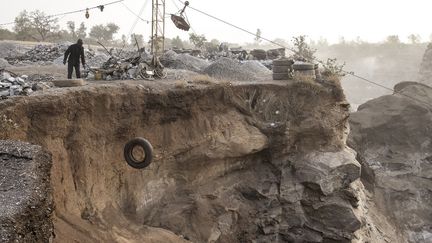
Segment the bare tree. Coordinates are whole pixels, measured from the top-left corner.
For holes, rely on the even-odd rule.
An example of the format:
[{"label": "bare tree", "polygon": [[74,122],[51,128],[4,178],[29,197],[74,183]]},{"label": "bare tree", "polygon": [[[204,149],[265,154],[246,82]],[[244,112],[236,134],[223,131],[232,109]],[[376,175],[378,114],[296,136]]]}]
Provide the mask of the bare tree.
[{"label": "bare tree", "polygon": [[34,11],[29,13],[24,10],[15,18],[15,24],[14,28],[17,33],[17,38],[21,40],[25,40],[34,39],[40,41],[46,41],[47,38],[55,34],[59,30],[59,26],[57,24],[58,20],[45,14],[45,13],[39,10]]},{"label": "bare tree", "polygon": [[31,25],[41,38],[42,39],[39,40],[44,41],[52,34],[59,30],[59,26],[57,25],[58,19],[47,16],[44,12],[37,10],[30,13]]}]

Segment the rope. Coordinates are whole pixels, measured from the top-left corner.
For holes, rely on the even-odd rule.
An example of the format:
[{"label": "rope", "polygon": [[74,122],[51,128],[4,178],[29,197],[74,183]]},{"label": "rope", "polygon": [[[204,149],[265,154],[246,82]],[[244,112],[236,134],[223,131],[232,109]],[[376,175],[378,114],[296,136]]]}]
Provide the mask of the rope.
[{"label": "rope", "polygon": [[[289,50],[294,53],[301,56],[301,53],[300,53],[292,48],[288,47],[264,37],[261,36],[246,29],[231,23],[215,16],[195,8],[190,5],[187,7],[206,16],[216,20],[232,27],[249,34],[257,38],[264,40],[268,42],[286,49]],[[400,92],[396,92],[395,90],[386,86],[373,81],[364,77],[354,74],[354,72],[350,72],[343,70],[342,71],[345,75],[350,75],[358,79],[363,81],[393,92],[395,94],[399,94],[405,97],[428,106],[432,106],[432,104],[408,95],[404,94]],[[324,63],[320,60],[316,58],[313,58],[315,59],[309,61],[316,61],[321,64],[324,65]],[[183,4],[185,3],[181,0],[177,0]]]}]

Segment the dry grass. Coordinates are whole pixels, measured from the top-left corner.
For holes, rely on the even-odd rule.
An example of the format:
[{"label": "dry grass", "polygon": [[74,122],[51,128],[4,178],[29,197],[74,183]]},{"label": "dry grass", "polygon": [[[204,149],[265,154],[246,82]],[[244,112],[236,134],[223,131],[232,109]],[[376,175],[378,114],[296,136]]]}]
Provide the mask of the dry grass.
[{"label": "dry grass", "polygon": [[183,80],[179,80],[175,81],[175,85],[174,83],[175,88],[179,88],[178,89],[187,87],[187,82]]},{"label": "dry grass", "polygon": [[192,83],[208,85],[209,84],[213,84],[217,82],[215,79],[207,75],[200,74],[191,77],[190,80]]},{"label": "dry grass", "polygon": [[9,118],[4,114],[2,115],[0,115],[0,139],[6,139],[7,137],[8,132],[18,129],[18,124],[13,121],[13,120]]}]

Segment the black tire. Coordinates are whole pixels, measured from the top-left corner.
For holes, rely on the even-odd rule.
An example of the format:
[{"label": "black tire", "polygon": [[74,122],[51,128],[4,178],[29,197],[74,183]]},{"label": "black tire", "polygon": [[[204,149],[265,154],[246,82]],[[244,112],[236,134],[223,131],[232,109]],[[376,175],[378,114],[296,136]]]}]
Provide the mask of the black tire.
[{"label": "black tire", "polygon": [[313,70],[315,69],[315,65],[314,64],[306,63],[294,63],[296,64],[292,64],[294,65],[292,66],[294,70]]},{"label": "black tire", "polygon": [[[125,145],[124,150],[124,156],[127,163],[132,167],[136,169],[142,169],[147,167],[151,164],[153,157],[153,148],[149,141],[143,138],[134,138]],[[132,153],[134,149],[136,146],[140,146],[144,151],[145,152],[145,156],[143,160],[141,161],[135,159]]]},{"label": "black tire", "polygon": [[273,80],[288,80],[290,79],[288,73],[273,73]]},{"label": "black tire", "polygon": [[273,70],[274,73],[288,73],[291,68],[291,66],[278,66],[274,65],[272,70]]},{"label": "black tire", "polygon": [[273,60],[273,65],[276,66],[290,66],[294,64],[294,61],[289,59],[275,59],[277,60]]}]

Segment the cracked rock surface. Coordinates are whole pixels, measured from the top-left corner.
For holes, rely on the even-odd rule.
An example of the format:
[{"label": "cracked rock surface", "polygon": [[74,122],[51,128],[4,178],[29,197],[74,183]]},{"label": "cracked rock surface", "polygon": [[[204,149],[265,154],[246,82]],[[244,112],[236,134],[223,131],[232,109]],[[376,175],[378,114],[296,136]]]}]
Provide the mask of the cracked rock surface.
[{"label": "cracked rock surface", "polygon": [[53,204],[50,184],[51,157],[48,153],[43,151],[41,147],[20,142],[6,141],[0,141],[0,242],[48,242],[52,236],[53,228],[52,220]]}]

